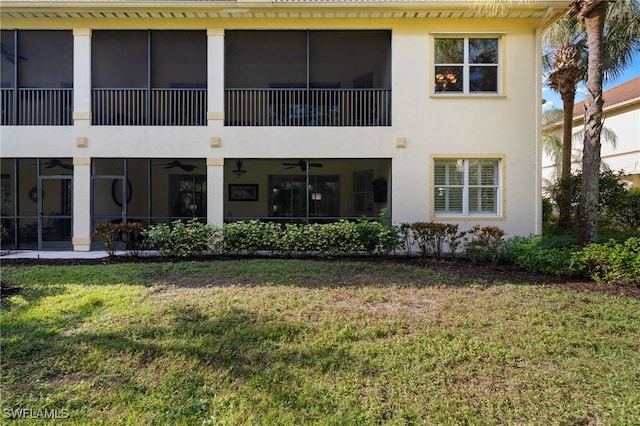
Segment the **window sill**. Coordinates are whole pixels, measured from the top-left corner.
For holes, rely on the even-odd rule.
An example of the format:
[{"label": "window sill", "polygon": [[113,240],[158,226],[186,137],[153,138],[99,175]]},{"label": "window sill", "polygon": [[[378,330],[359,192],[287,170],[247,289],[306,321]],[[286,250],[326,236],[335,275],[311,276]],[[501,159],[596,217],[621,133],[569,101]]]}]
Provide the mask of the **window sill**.
[{"label": "window sill", "polygon": [[429,98],[436,99],[455,99],[459,98],[468,99],[506,99],[508,95],[501,94],[479,93],[481,94],[471,93],[467,94],[461,93],[432,93]]},{"label": "window sill", "polygon": [[503,221],[507,218],[503,215],[445,215],[431,214],[431,220],[434,221],[471,221]]}]

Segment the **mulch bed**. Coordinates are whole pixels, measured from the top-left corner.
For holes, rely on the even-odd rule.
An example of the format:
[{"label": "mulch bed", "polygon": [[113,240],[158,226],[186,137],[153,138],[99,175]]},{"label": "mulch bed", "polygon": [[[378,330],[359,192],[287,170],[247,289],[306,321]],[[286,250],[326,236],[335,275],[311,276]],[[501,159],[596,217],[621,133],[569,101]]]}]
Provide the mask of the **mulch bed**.
[{"label": "mulch bed", "polygon": [[[559,289],[630,297],[640,299],[640,286],[623,286],[611,284],[600,284],[584,279],[569,279],[548,275],[530,272],[514,266],[503,266],[493,267],[486,265],[478,265],[462,260],[438,260],[430,258],[410,257],[352,257],[330,256],[328,257],[306,257],[312,259],[324,261],[368,261],[411,264],[450,274],[457,275],[460,279],[460,284],[471,283],[482,283],[489,285],[505,282],[540,285],[544,285]],[[260,256],[242,256],[226,255],[224,256],[203,256],[180,259],[169,259],[158,256],[143,256],[139,257],[123,256],[112,258],[86,259],[0,259],[1,265],[49,265],[53,266],[96,265],[114,263],[140,263],[198,261],[219,261],[245,259],[254,259]],[[10,283],[2,282],[0,295],[3,299],[17,293],[19,289]]]}]

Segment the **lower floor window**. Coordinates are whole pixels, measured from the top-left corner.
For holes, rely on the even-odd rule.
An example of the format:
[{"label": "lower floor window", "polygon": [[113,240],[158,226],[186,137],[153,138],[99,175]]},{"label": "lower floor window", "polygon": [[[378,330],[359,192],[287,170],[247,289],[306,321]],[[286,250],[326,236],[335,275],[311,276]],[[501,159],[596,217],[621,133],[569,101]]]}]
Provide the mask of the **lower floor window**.
[{"label": "lower floor window", "polygon": [[269,176],[270,183],[271,205],[270,217],[277,217],[339,217],[340,208],[339,203],[339,175],[309,175],[308,179],[302,175],[296,175],[274,176]]},{"label": "lower floor window", "polygon": [[500,159],[465,159],[439,158],[434,160],[434,211],[436,215],[497,215],[499,210],[500,178]]}]

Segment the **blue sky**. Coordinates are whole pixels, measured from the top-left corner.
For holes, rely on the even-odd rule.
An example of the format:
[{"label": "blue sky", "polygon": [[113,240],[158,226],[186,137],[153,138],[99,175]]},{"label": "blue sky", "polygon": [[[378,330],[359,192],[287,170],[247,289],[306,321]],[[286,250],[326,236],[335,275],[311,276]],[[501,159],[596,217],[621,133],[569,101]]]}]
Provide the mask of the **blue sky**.
[{"label": "blue sky", "polygon": [[[603,90],[606,90],[630,80],[636,77],[640,76],[640,52],[636,52],[632,63],[628,66],[623,74],[617,79],[610,81],[604,81]],[[562,103],[559,94],[552,90],[543,83],[543,89],[542,98],[547,101],[543,106],[543,110],[547,110],[553,107],[560,109],[562,109]],[[585,85],[582,81],[577,88],[576,99],[576,103],[585,99]]]}]

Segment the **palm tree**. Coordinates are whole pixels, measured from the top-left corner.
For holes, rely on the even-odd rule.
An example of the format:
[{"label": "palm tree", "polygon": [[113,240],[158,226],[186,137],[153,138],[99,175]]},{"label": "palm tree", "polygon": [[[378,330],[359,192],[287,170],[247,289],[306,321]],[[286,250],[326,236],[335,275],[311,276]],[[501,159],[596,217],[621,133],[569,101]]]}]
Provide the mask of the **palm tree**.
[{"label": "palm tree", "polygon": [[562,146],[559,178],[559,192],[556,200],[559,212],[558,226],[562,229],[568,229],[571,225],[571,194],[570,189],[571,181],[573,109],[575,102],[575,97],[578,83],[583,80],[585,72],[584,58],[586,57],[586,46],[581,36],[582,32],[578,29],[579,23],[575,16],[565,16],[550,27],[544,35],[543,44],[550,52],[542,56],[545,68],[552,70],[547,78],[550,87],[560,94],[563,105],[563,133],[561,141]]},{"label": "palm tree", "polygon": [[[580,205],[579,232],[579,241],[582,246],[597,241],[597,213],[602,121],[602,109],[603,105],[602,88],[605,64],[608,70],[619,69],[620,71],[628,65],[633,51],[639,44],[638,38],[640,22],[637,0],[619,0],[620,5],[629,7],[624,11],[616,10],[616,2],[610,3],[604,0],[572,0],[572,13],[577,14],[581,18],[587,37],[588,54],[587,71],[587,93],[585,119],[585,132],[583,146],[582,175]],[[612,17],[613,24],[605,28],[606,17],[609,9],[609,16],[616,14],[621,18],[625,16],[630,18],[628,28],[622,28],[621,34],[629,36],[628,54],[624,54],[624,50],[617,50],[617,56],[605,55],[605,35],[620,27]],[[617,44],[618,40],[612,39]]]}]

